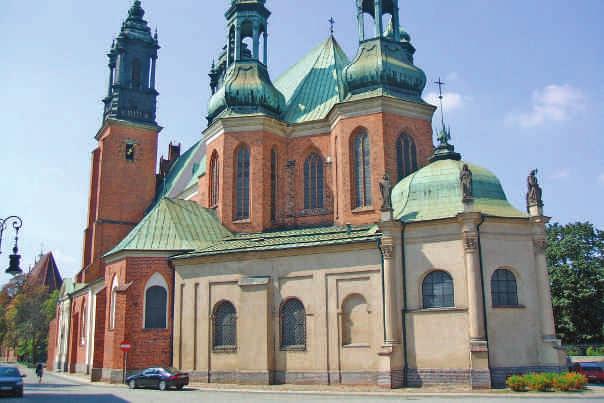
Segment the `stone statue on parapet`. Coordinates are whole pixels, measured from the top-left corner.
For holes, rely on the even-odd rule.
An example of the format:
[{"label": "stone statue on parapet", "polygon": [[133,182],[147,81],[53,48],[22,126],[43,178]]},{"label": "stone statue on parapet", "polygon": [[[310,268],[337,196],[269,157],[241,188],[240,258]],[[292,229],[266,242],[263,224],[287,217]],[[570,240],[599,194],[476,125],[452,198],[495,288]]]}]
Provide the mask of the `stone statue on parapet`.
[{"label": "stone statue on parapet", "polygon": [[392,184],[389,176],[386,172],[383,177],[379,183],[380,191],[382,198],[383,202],[382,204],[381,211],[391,211],[392,209],[391,197],[392,189]]},{"label": "stone statue on parapet", "polygon": [[542,194],[542,189],[538,182],[537,176],[538,170],[536,169],[531,171],[527,179],[527,185],[528,189],[526,198],[527,200],[527,210],[535,206],[539,207],[543,207]]},{"label": "stone statue on parapet", "polygon": [[462,198],[463,202],[469,202],[473,200],[473,191],[472,187],[473,183],[473,175],[467,164],[464,164],[462,169],[460,173],[460,184],[462,192]]}]

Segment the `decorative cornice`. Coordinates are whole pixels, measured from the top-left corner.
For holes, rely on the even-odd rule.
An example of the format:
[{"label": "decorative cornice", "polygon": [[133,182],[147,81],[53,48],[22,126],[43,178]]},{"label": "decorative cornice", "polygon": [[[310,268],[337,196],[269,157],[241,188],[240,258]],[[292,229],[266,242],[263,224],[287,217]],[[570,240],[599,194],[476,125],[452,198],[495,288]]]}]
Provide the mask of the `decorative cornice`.
[{"label": "decorative cornice", "polygon": [[225,133],[253,132],[254,131],[268,132],[283,137],[287,136],[287,126],[285,123],[265,115],[255,115],[251,116],[224,117],[217,119],[207,128],[203,132],[203,138],[207,145],[216,139],[216,138]]},{"label": "decorative cornice", "polygon": [[468,232],[464,232],[463,238],[464,244],[464,250],[467,252],[474,252],[477,250],[478,246],[478,237],[476,233]]},{"label": "decorative cornice", "polygon": [[548,244],[546,238],[539,237],[533,239],[533,242],[535,250],[539,253],[544,253],[546,249]]}]

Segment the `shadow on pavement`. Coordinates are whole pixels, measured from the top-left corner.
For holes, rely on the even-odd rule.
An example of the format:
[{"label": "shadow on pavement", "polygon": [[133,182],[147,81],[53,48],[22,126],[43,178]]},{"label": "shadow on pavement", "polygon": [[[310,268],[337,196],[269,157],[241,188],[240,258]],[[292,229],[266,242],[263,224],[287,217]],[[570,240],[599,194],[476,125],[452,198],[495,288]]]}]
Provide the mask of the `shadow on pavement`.
[{"label": "shadow on pavement", "polygon": [[96,403],[100,402],[107,403],[127,403],[128,401],[110,394],[51,394],[37,393],[29,395],[26,392],[23,399],[15,399],[7,398],[9,399],[0,398],[1,401],[7,400],[5,401],[26,402],[31,401],[49,403],[88,403]]}]

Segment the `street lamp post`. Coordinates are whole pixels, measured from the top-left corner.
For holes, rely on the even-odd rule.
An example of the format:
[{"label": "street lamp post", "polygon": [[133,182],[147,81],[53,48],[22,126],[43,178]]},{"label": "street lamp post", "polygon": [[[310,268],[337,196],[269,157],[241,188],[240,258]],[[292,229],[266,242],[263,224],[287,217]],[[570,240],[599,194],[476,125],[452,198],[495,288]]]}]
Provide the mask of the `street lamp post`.
[{"label": "street lamp post", "polygon": [[15,233],[13,252],[9,257],[9,267],[4,271],[8,274],[15,276],[22,274],[22,270],[20,267],[20,261],[21,257],[18,253],[18,235],[23,223],[21,218],[17,216],[10,216],[4,219],[0,219],[0,255],[2,252],[2,238],[5,230],[11,223]]}]

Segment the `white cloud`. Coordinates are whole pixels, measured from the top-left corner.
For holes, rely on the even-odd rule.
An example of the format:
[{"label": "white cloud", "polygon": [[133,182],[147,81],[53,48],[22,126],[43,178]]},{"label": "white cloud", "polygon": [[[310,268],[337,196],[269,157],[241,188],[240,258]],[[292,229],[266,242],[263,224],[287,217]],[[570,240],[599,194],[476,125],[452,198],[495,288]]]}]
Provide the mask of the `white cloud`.
[{"label": "white cloud", "polygon": [[[458,93],[450,92],[444,92],[443,95],[443,104],[445,111],[445,113],[448,112],[463,108],[467,99],[467,98]],[[425,97],[426,102],[433,105],[438,106],[440,105],[440,101],[438,97],[438,93],[434,92],[429,92]]]},{"label": "white cloud", "polygon": [[559,170],[554,172],[553,174],[549,175],[549,179],[556,180],[565,179],[569,177],[570,177],[570,172],[568,169],[564,168],[563,169],[559,169]]},{"label": "white cloud", "polygon": [[559,85],[553,84],[534,91],[532,97],[532,111],[524,113],[511,113],[505,118],[508,124],[519,126],[523,128],[530,128],[542,125],[548,122],[557,122],[569,120],[585,107],[586,98],[582,91],[570,85]]}]

